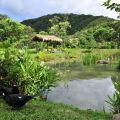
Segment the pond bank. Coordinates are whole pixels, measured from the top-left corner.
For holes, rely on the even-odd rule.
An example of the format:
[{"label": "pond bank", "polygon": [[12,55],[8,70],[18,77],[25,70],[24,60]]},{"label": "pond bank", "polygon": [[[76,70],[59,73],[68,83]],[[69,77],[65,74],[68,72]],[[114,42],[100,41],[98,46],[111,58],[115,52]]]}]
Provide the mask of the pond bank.
[{"label": "pond bank", "polygon": [[11,111],[0,99],[0,120],[32,120],[111,120],[112,118],[112,114],[95,111],[89,110],[80,110],[76,108],[73,108],[73,107],[61,104],[56,104],[49,102],[45,102],[38,100],[33,100],[31,101],[25,106],[20,110],[18,111]]}]

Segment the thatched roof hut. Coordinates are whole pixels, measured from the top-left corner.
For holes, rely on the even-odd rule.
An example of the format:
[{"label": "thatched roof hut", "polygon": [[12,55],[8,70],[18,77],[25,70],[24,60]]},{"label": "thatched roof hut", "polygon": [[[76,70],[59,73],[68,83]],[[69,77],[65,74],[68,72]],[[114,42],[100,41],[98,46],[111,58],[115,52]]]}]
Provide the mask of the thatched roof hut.
[{"label": "thatched roof hut", "polygon": [[62,39],[57,37],[53,35],[40,35],[39,34],[35,35],[32,39],[32,41],[44,42],[48,42],[61,43],[59,44],[63,43],[63,40]]}]

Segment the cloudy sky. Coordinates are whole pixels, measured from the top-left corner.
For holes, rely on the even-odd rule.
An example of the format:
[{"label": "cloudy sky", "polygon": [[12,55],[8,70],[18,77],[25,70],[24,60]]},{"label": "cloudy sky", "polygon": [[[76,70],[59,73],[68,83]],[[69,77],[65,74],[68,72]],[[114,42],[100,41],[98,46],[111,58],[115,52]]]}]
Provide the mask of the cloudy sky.
[{"label": "cloudy sky", "polygon": [[[27,19],[38,17],[49,14],[56,13],[69,13],[84,14],[101,15],[108,16],[112,18],[116,18],[117,14],[115,11],[106,10],[102,5],[102,3],[106,0],[0,0],[0,13],[5,14],[6,14],[10,17],[16,20],[21,21]],[[112,2],[120,2],[120,0],[112,0]]]}]

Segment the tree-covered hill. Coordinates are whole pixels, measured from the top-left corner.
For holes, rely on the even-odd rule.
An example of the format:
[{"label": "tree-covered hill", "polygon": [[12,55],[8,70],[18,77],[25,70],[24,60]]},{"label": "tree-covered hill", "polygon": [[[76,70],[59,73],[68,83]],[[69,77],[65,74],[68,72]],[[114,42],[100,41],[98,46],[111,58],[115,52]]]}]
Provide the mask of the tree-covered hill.
[{"label": "tree-covered hill", "polygon": [[73,34],[81,30],[86,27],[98,25],[97,24],[108,22],[112,21],[114,20],[106,17],[100,16],[85,15],[81,14],[83,15],[73,14],[51,14],[53,15],[48,15],[33,19],[25,20],[22,22],[23,24],[31,26],[36,32],[45,31],[46,31],[50,28],[51,24],[49,21],[49,20],[55,16],[59,17],[60,19],[60,21],[64,21],[66,20],[70,23],[71,27],[71,29],[69,29],[69,34]]},{"label": "tree-covered hill", "polygon": [[[120,21],[106,17],[102,16],[83,15],[71,14],[51,14],[53,15],[48,15],[33,19],[23,21],[22,23],[30,26],[37,32],[43,33],[47,32],[47,34],[54,34],[63,38],[66,47],[73,47],[90,48],[119,48],[120,44],[120,34],[119,36],[120,30],[120,26],[119,28]],[[68,25],[68,29],[64,28],[65,25]],[[46,32],[41,32],[41,31],[45,31]],[[51,21],[52,19],[52,23]],[[65,23],[66,22],[68,23]]]},{"label": "tree-covered hill", "polygon": [[33,34],[33,30],[31,28],[31,27],[38,33],[42,34],[46,34],[55,35],[62,38],[64,41],[64,46],[69,47],[91,48],[119,48],[120,44],[120,34],[119,36],[120,30],[120,21],[119,21],[109,18],[102,16],[83,15],[71,14],[51,14],[53,15],[48,15],[33,19],[22,21],[24,22],[20,23],[10,19],[10,18],[5,15],[0,15],[0,41],[9,40],[13,42],[18,40],[25,39],[26,34],[29,38],[28,41],[30,41],[31,37],[29,37]]},{"label": "tree-covered hill", "polygon": [[0,14],[0,20],[4,19],[9,18],[7,15]]}]

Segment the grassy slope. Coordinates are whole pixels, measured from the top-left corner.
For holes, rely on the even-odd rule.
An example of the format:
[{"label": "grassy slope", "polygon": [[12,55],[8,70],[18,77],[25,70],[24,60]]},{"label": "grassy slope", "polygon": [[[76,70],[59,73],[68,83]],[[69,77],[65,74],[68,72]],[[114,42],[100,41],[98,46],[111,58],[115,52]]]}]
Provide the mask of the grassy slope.
[{"label": "grassy slope", "polygon": [[111,120],[112,116],[112,115],[106,113],[105,115],[104,113],[90,110],[78,110],[80,109],[70,107],[66,105],[59,104],[55,104],[48,102],[44,102],[36,100],[33,100],[31,101],[25,106],[20,110],[16,111],[11,111],[9,107],[5,104],[4,103],[4,102],[0,100],[0,120]]}]

